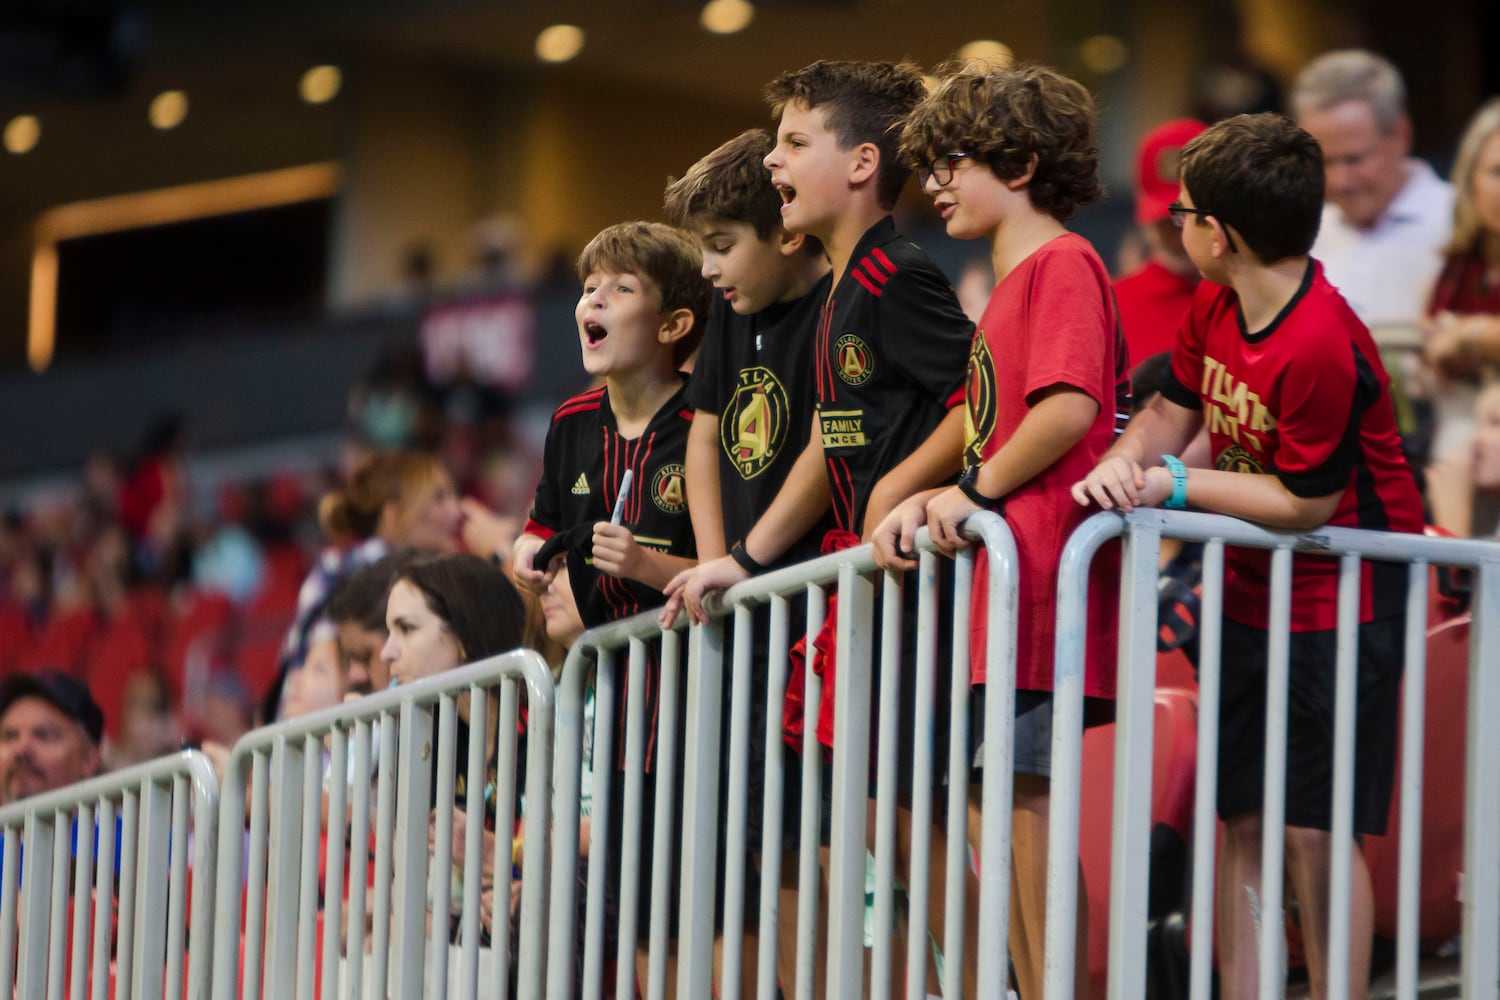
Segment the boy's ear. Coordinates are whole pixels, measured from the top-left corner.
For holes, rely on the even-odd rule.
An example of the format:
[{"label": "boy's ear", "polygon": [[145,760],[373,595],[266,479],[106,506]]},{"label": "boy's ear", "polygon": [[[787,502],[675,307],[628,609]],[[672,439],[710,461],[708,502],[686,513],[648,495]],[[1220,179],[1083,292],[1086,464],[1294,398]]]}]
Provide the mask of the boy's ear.
[{"label": "boy's ear", "polygon": [[1213,230],[1213,239],[1210,245],[1210,254],[1215,259],[1219,259],[1228,255],[1229,239],[1225,226],[1218,217],[1210,215],[1202,218]]},{"label": "boy's ear", "polygon": [[779,253],[785,257],[790,258],[801,252],[806,244],[806,235],[801,233],[793,234],[788,232],[784,229],[780,229],[779,236],[776,237]]},{"label": "boy's ear", "polygon": [[859,185],[876,177],[880,164],[880,149],[874,143],[866,142],[858,145],[850,152],[851,158],[849,181],[851,185]]},{"label": "boy's ear", "polygon": [[694,313],[688,308],[679,308],[664,316],[658,335],[658,341],[662,344],[673,344],[685,337],[692,331],[694,323]]},{"label": "boy's ear", "polygon": [[1006,186],[1013,191],[1017,191],[1031,182],[1035,175],[1038,164],[1038,157],[1034,152],[1030,157],[1025,172],[1017,177],[1006,181]]}]

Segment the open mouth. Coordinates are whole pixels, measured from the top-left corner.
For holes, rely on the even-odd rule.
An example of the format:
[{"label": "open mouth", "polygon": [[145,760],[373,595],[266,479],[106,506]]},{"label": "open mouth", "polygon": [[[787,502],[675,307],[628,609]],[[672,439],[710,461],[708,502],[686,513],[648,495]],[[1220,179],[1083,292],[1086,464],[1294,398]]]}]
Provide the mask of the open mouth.
[{"label": "open mouth", "polygon": [[589,321],[584,324],[583,330],[590,346],[595,346],[602,342],[608,335],[607,330],[601,325],[594,321]]},{"label": "open mouth", "polygon": [[796,198],[796,191],[792,186],[782,183],[778,183],[776,188],[783,201],[783,208],[791,204]]}]

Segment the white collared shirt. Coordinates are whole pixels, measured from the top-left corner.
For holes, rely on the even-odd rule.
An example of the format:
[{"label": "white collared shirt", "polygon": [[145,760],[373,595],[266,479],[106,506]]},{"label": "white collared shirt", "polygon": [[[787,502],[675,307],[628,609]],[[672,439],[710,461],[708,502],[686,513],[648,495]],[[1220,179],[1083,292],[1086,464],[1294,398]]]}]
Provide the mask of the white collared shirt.
[{"label": "white collared shirt", "polygon": [[1425,161],[1410,159],[1410,178],[1373,226],[1365,230],[1348,224],[1335,204],[1325,202],[1319,234],[1311,254],[1323,263],[1326,276],[1368,327],[1413,325],[1425,314],[1431,291],[1443,263],[1442,250],[1452,232],[1454,195],[1451,186],[1440,178]]}]

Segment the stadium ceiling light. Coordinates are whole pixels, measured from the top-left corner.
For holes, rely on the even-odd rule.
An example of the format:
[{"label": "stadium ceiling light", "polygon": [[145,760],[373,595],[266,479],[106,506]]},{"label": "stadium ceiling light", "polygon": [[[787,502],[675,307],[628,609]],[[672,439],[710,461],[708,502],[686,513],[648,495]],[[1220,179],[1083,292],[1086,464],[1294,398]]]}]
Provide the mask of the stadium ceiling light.
[{"label": "stadium ceiling light", "polygon": [[42,131],[39,120],[35,115],[23,114],[14,117],[6,124],[3,134],[4,148],[13,155],[23,155],[31,151],[37,144]]},{"label": "stadium ceiling light", "polygon": [[537,57],[547,63],[563,63],[572,60],[582,51],[585,41],[585,34],[579,26],[568,24],[555,24],[542,30],[536,38],[535,49]]},{"label": "stadium ceiling light", "polygon": [[1080,45],[1079,49],[1081,60],[1087,68],[1097,73],[1111,73],[1125,66],[1129,53],[1124,42],[1116,36],[1105,34],[1098,34],[1085,39]]},{"label": "stadium ceiling light", "polygon": [[988,39],[970,41],[958,50],[958,58],[962,63],[979,62],[992,69],[1002,69],[1010,67],[1014,62],[1014,53],[1008,45],[1000,41]]},{"label": "stadium ceiling light", "polygon": [[184,92],[177,90],[168,90],[159,94],[151,101],[148,111],[148,119],[154,128],[165,131],[175,128],[186,118],[189,108],[188,99]]},{"label": "stadium ceiling light", "polygon": [[323,104],[332,100],[339,94],[342,84],[342,75],[340,69],[333,65],[318,65],[310,68],[303,73],[299,82],[299,94],[304,102],[315,105]]},{"label": "stadium ceiling light", "polygon": [[746,0],[710,0],[703,7],[700,14],[700,22],[705,29],[716,34],[731,34],[741,31],[751,23],[755,14],[754,4]]}]

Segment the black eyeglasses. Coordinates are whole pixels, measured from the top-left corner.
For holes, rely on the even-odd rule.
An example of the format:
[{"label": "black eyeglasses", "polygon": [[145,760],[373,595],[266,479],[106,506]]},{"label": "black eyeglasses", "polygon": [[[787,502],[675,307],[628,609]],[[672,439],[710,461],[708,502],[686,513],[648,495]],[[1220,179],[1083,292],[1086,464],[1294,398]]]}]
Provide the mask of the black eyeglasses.
[{"label": "black eyeglasses", "polygon": [[969,152],[950,152],[933,160],[928,164],[918,168],[917,172],[921,186],[925,187],[929,178],[935,179],[940,187],[948,185],[952,181],[957,162],[966,159],[973,158],[976,154]]},{"label": "black eyeglasses", "polygon": [[[1206,218],[1212,216],[1220,219],[1221,224],[1225,223],[1222,217],[1210,211],[1186,206],[1175,200],[1168,207],[1169,214],[1176,227],[1180,229],[1184,228],[1187,214],[1195,215]],[[1232,237],[1228,232],[1226,227],[1225,236],[1229,252],[1238,252]]]}]

